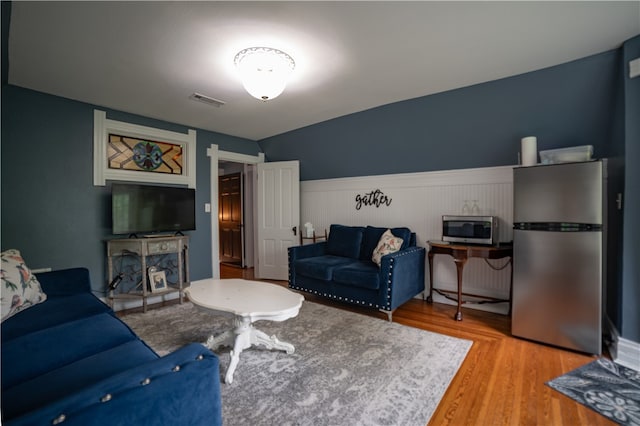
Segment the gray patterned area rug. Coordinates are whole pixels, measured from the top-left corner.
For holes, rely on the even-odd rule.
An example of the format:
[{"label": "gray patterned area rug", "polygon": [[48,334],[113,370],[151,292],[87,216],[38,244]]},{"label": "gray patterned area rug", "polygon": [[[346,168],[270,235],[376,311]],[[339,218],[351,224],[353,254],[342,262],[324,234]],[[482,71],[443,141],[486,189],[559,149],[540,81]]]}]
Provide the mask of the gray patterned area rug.
[{"label": "gray patterned area rug", "polygon": [[610,419],[615,422],[624,425],[640,426],[640,372],[625,367],[606,359],[601,358],[548,382],[547,385]]},{"label": "gray patterned area rug", "polygon": [[[305,301],[297,317],[281,322],[258,321],[255,327],[295,346],[294,354],[253,347],[243,351],[231,385],[222,383],[223,418],[225,426],[242,425],[426,425],[470,348],[473,342],[410,327],[310,302]],[[230,327],[230,320],[197,309],[190,302],[126,316],[121,318],[161,356],[189,342],[205,342],[209,335],[222,332]],[[222,380],[230,361],[229,348],[222,348],[217,352],[220,358]]]}]

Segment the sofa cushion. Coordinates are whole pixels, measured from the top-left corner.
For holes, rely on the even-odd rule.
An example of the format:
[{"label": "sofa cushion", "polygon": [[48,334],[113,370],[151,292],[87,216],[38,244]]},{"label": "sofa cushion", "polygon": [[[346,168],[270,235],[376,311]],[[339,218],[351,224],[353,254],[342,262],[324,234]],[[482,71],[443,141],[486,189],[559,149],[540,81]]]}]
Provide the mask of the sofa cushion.
[{"label": "sofa cushion", "polygon": [[[199,343],[192,343],[165,356],[154,360],[145,362],[131,369],[123,370],[100,381],[89,384],[78,392],[61,395],[57,401],[13,419],[8,419],[3,415],[3,422],[7,426],[16,425],[51,425],[53,420],[62,414],[66,414],[66,419],[60,425],[88,426],[185,425],[206,425],[217,426],[222,425],[220,387],[219,362],[218,357]],[[112,396],[108,402],[101,402],[106,395]],[[176,366],[180,366],[179,371],[174,370]],[[149,382],[145,384],[147,377]]]},{"label": "sofa cushion", "polygon": [[[371,260],[374,250],[378,244],[381,237],[388,228],[367,226],[364,232],[360,257],[361,260]],[[397,237],[402,238],[403,242],[402,243],[401,250],[408,248],[411,240],[411,232],[409,228],[403,227],[391,228],[392,234]]]},{"label": "sofa cushion", "polygon": [[3,343],[1,350],[2,378],[2,390],[11,387],[22,381],[31,379],[44,373],[138,338],[124,323],[108,313],[102,313],[33,332],[16,338],[7,343]]},{"label": "sofa cushion", "polygon": [[358,261],[360,262],[355,262],[335,268],[333,275],[333,281],[339,284],[375,290],[379,289],[380,285],[380,271],[376,264],[369,261]]},{"label": "sofa cushion", "polygon": [[336,256],[340,256],[355,259],[359,258],[364,231],[364,227],[353,227],[333,224],[331,225],[327,243],[327,254]]},{"label": "sofa cushion", "polygon": [[387,230],[382,236],[378,244],[373,252],[372,259],[373,262],[380,266],[381,260],[382,257],[388,254],[394,253],[400,250],[404,239],[394,236],[391,232],[391,230]]},{"label": "sofa cushion", "polygon": [[327,281],[331,281],[333,276],[333,271],[335,267],[348,264],[353,262],[353,260],[345,257],[328,255],[324,255],[296,260],[294,264],[295,268],[296,274],[308,277]]},{"label": "sofa cushion", "polygon": [[77,392],[99,381],[158,358],[158,357],[146,344],[139,340],[134,340],[104,351],[81,359],[57,369],[52,370],[26,381],[21,382],[11,388],[3,389],[2,396],[3,415],[7,418],[15,417],[53,402],[64,396]]},{"label": "sofa cushion", "polygon": [[72,296],[62,297],[49,297],[45,303],[41,303],[27,310],[24,310],[10,319],[2,323],[1,336],[3,343],[32,332],[68,322],[102,313],[111,312],[109,306],[102,302],[90,293],[80,293]]},{"label": "sofa cushion", "polygon": [[14,249],[10,249],[1,253],[1,289],[0,306],[1,320],[3,321],[23,310],[45,301],[48,298],[42,290],[39,282],[26,265],[19,251]]}]

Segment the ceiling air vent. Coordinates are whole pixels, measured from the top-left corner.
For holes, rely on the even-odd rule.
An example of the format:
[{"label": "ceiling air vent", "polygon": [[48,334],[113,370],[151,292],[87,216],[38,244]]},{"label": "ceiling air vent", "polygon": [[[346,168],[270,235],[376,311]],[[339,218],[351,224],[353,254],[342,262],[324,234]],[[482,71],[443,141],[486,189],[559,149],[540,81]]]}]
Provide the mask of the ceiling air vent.
[{"label": "ceiling air vent", "polygon": [[206,104],[214,106],[219,107],[223,106],[225,103],[224,101],[213,98],[199,93],[193,93],[189,98]]}]

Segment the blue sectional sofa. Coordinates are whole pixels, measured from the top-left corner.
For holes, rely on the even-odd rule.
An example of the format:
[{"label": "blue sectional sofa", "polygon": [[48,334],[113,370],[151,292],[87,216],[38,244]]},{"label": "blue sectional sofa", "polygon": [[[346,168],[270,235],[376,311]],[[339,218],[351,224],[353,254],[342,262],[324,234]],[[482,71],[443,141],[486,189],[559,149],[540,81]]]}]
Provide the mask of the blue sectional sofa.
[{"label": "blue sectional sofa", "polygon": [[289,278],[289,287],[295,289],[349,303],[378,309],[386,313],[391,321],[394,309],[425,290],[425,248],[416,246],[416,235],[407,228],[391,228],[393,236],[402,238],[401,250],[382,256],[379,266],[372,261],[372,255],[387,228],[335,225],[330,226],[330,231],[327,241],[288,248]]},{"label": "blue sectional sofa", "polygon": [[201,344],[193,343],[163,357],[159,356],[138,337],[111,309],[92,294],[88,271],[82,268],[35,274],[46,296],[45,301],[27,308],[3,320],[1,327],[2,394],[1,399],[2,424],[6,426],[29,425],[169,425],[222,425],[219,366],[218,358]]}]

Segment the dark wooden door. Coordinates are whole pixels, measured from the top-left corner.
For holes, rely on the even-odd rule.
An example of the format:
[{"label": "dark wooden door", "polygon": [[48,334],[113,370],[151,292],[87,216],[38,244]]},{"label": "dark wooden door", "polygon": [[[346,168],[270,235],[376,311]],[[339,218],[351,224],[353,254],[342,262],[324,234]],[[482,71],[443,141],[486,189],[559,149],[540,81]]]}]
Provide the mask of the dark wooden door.
[{"label": "dark wooden door", "polygon": [[241,173],[234,173],[229,175],[219,176],[219,220],[220,244],[220,258],[221,262],[242,266],[242,252],[243,248],[242,239],[242,178]]}]

